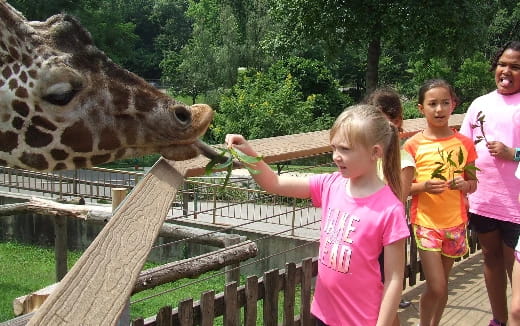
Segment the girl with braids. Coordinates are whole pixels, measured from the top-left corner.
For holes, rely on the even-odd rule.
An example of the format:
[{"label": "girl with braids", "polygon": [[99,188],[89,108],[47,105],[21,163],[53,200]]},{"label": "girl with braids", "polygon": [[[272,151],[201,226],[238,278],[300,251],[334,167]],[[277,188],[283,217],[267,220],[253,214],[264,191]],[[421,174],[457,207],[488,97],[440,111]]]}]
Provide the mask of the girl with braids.
[{"label": "girl with braids", "polygon": [[475,163],[480,169],[477,173],[479,184],[477,191],[469,196],[470,227],[477,233],[484,260],[484,276],[493,317],[489,324],[491,326],[505,325],[508,318],[506,290],[507,286],[507,279],[511,277],[514,260],[514,249],[520,234],[520,205],[517,198],[520,180],[513,177],[515,170],[520,159],[520,41],[510,41],[498,50],[491,64],[491,71],[494,71],[496,90],[475,99],[468,109],[461,127],[460,132],[477,142],[476,147],[478,157]]},{"label": "girl with braids", "polygon": [[[393,325],[402,291],[404,271],[404,253],[405,241],[409,234],[402,202],[402,189],[400,179],[400,151],[398,130],[379,109],[371,105],[358,105],[348,108],[337,118],[330,131],[330,141],[333,153],[332,158],[338,168],[337,172],[303,177],[276,175],[264,161],[250,165],[261,173],[252,175],[261,188],[270,193],[297,198],[310,198],[314,206],[322,208],[318,273],[311,312],[317,321],[316,325],[342,326],[347,325]],[[248,155],[258,156],[242,135],[226,135],[227,146],[237,148]],[[377,163],[379,158],[383,158],[383,170],[386,183],[379,179]],[[378,257],[384,251],[384,283],[382,283]]]}]

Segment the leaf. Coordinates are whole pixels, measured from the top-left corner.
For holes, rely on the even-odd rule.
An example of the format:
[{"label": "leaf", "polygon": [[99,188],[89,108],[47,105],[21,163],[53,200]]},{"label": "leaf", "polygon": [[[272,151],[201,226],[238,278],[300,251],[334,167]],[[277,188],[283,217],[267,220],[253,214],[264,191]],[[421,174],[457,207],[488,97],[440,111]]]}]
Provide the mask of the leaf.
[{"label": "leaf", "polygon": [[240,161],[245,163],[252,164],[256,163],[262,160],[263,158],[262,156],[258,156],[256,157],[250,156],[244,153],[238,149],[236,148],[231,148],[230,151],[233,155],[235,157]]},{"label": "leaf", "polygon": [[462,165],[462,164],[464,160],[464,154],[461,148],[459,146],[458,160],[458,164],[459,166]]},{"label": "leaf", "polygon": [[221,170],[226,168],[231,165],[232,165],[233,159],[232,155],[231,157],[230,155],[224,163],[222,163],[214,165],[213,170]]},{"label": "leaf", "polygon": [[230,164],[227,168],[227,172],[226,175],[223,185],[224,189],[225,188],[229,182],[231,174],[232,174],[232,170],[233,166],[231,165]]}]

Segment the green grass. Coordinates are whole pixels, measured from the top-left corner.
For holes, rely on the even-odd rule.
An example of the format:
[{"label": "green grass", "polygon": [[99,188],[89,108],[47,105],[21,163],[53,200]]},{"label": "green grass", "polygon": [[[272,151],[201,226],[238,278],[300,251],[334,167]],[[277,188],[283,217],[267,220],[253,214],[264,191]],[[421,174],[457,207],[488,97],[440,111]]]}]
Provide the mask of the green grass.
[{"label": "green grass", "polygon": [[[0,244],[0,321],[4,321],[15,317],[12,306],[12,302],[15,298],[32,292],[55,283],[55,273],[54,250],[10,242]],[[69,267],[79,258],[80,253],[75,252],[70,252],[68,257]]]},{"label": "green grass", "polygon": [[[11,302],[17,297],[25,295],[55,283],[55,264],[53,248],[44,248],[12,242],[1,242],[0,249],[0,322],[15,318]],[[216,293],[222,292],[224,288],[224,275],[219,275],[202,282],[194,283],[194,279],[186,279],[160,286],[134,295],[130,301],[134,301],[144,297],[150,297],[157,293],[177,288],[189,283],[194,284],[132,305],[131,310],[132,318],[155,316],[160,307],[168,305],[176,307],[181,300],[192,297],[198,301],[201,293],[210,289],[216,289]],[[79,259],[81,252],[69,252],[68,260],[70,268]],[[147,263],[144,269],[156,266],[158,264]],[[207,278],[217,272],[205,274],[199,278]]]},{"label": "green grass", "polygon": [[[0,242],[0,323],[15,317],[12,306],[12,301],[17,297],[25,295],[55,283],[55,264],[53,248],[45,248],[13,242]],[[132,320],[141,317],[155,316],[161,307],[169,305],[176,309],[182,300],[191,298],[195,301],[199,300],[202,293],[214,289],[216,294],[224,291],[225,277],[223,273],[217,272],[210,272],[193,279],[184,279],[163,285],[139,293],[131,297],[131,316]],[[81,252],[75,251],[68,254],[69,269],[80,258]],[[259,325],[262,324],[262,300],[257,303],[258,314],[257,319]],[[283,300],[283,294],[279,295],[279,321],[282,322]],[[300,306],[299,286],[297,290],[295,310],[297,314]],[[223,317],[215,318],[215,325],[223,325]],[[157,264],[146,263],[144,269],[157,266]],[[241,284],[245,284],[245,277],[241,276]]]}]

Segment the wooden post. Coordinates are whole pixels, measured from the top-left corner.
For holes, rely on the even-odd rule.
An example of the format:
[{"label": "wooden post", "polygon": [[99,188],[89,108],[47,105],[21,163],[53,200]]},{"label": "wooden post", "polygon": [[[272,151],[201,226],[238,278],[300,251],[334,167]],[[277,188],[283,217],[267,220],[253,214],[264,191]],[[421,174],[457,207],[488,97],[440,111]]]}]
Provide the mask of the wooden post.
[{"label": "wooden post", "polygon": [[31,319],[28,326],[43,325],[63,326],[68,325],[116,325],[141,270],[177,191],[184,181],[183,175],[161,158],[135,188],[110,220],[57,287]]},{"label": "wooden post", "polygon": [[66,274],[68,270],[67,263],[67,241],[67,217],[63,216],[54,216],[54,222],[55,244],[55,260],[56,278],[56,282],[59,282]]},{"label": "wooden post", "polygon": [[[111,194],[112,200],[112,213],[115,213],[120,204],[121,204],[129,191],[125,188],[112,188]],[[130,313],[130,297],[128,299],[119,318],[118,322],[118,326],[129,326],[131,322]]]},{"label": "wooden post", "polygon": [[126,188],[112,188],[112,195],[111,193],[112,199],[112,212],[114,213],[117,209],[118,205],[119,206],[126,196],[128,192],[128,189]]},{"label": "wooden post", "polygon": [[[225,274],[225,278],[226,284],[232,282],[237,282],[237,284],[239,284],[240,278],[240,268],[239,270],[240,264],[238,263],[226,266],[225,269],[226,273]],[[229,238],[225,239],[225,247],[228,247],[239,243],[240,241],[240,236],[236,234],[236,237]]]}]

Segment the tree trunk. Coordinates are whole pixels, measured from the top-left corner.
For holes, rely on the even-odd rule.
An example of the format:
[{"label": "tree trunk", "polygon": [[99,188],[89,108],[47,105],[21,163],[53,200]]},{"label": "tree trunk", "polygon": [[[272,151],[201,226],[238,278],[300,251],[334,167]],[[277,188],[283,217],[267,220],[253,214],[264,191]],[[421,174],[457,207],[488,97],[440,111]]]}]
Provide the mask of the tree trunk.
[{"label": "tree trunk", "polygon": [[381,54],[381,38],[379,34],[376,34],[369,43],[367,57],[366,85],[366,93],[369,94],[377,88],[378,84],[378,73],[379,61]]}]

